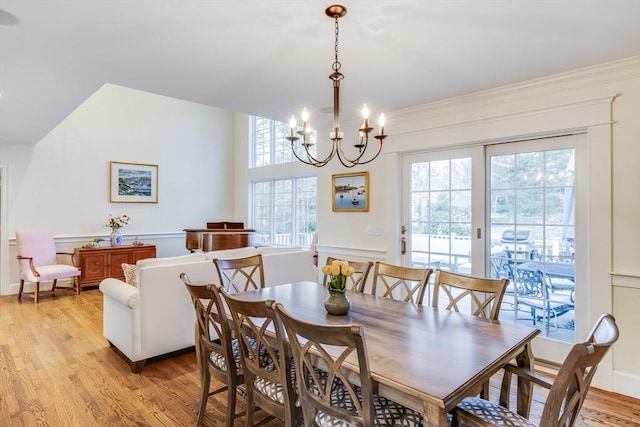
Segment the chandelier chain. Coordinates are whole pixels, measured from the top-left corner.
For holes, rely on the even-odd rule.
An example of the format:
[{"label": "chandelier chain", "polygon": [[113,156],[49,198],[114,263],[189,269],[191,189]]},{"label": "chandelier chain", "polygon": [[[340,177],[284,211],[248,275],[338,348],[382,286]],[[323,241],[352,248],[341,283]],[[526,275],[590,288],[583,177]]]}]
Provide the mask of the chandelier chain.
[{"label": "chandelier chain", "polygon": [[339,29],[338,18],[336,15],[335,20],[335,43],[334,47],[335,51],[335,61],[332,67],[335,72],[339,71],[341,67],[341,65],[338,59],[338,47]]}]

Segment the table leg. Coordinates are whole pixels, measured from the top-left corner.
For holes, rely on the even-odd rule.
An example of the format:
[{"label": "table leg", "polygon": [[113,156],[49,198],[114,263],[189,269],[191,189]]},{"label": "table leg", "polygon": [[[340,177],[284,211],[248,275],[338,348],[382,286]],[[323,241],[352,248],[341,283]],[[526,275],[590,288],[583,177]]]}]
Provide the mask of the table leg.
[{"label": "table leg", "polygon": [[[530,381],[518,376],[517,385],[517,413],[522,416],[528,419],[530,410],[533,392],[533,383]],[[523,350],[516,358],[517,365],[524,369],[533,370],[533,355],[530,344],[526,344]]]},{"label": "table leg", "polygon": [[434,405],[430,405],[426,403],[423,410],[423,427],[431,427],[448,426],[447,412],[441,407]]}]

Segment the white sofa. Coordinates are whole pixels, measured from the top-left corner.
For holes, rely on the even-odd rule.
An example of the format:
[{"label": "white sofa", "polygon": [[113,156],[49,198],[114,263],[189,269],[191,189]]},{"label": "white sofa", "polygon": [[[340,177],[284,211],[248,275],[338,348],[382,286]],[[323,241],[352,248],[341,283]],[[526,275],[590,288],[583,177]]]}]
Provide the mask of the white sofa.
[{"label": "white sofa", "polygon": [[266,286],[315,279],[316,274],[312,259],[312,252],[295,247],[249,247],[245,248],[191,254],[172,258],[157,258],[138,261],[136,268],[137,288],[118,279],[108,278],[102,281],[99,288],[103,295],[103,335],[129,362],[133,372],[139,372],[144,368],[145,360],[194,346],[195,313],[187,290],[179,277],[180,273],[187,273],[193,284],[220,283],[212,260],[216,258],[223,259],[239,258],[262,253]]}]

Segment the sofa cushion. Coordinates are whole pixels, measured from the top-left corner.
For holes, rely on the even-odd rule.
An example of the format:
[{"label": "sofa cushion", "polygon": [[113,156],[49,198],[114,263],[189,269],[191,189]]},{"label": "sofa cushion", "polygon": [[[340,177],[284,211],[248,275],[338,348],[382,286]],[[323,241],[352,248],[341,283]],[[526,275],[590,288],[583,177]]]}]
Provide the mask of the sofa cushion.
[{"label": "sofa cushion", "polygon": [[186,263],[204,261],[205,257],[203,253],[194,253],[180,256],[157,258],[150,258],[137,261],[136,265],[138,268],[151,266],[168,265],[180,263]]},{"label": "sofa cushion", "polygon": [[303,249],[299,246],[266,246],[262,247],[258,247],[257,252],[263,255],[276,254],[293,252],[297,252]]},{"label": "sofa cushion", "polygon": [[204,254],[206,260],[210,261],[214,259],[232,259],[243,258],[256,255],[259,253],[255,247],[245,247],[241,248],[232,249],[211,251]]},{"label": "sofa cushion", "polygon": [[133,264],[122,263],[121,266],[122,267],[125,279],[125,282],[135,287],[137,287],[136,273],[136,266],[137,265]]}]

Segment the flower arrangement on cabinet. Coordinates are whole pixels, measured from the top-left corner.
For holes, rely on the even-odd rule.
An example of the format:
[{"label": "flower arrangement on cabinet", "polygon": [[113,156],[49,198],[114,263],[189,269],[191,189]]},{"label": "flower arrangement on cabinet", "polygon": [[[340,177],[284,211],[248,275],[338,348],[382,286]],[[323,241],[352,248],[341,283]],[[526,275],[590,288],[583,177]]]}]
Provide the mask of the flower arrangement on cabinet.
[{"label": "flower arrangement on cabinet", "polygon": [[347,277],[352,276],[355,271],[353,267],[349,266],[348,262],[343,260],[335,260],[331,263],[322,267],[323,274],[330,276],[330,280],[327,283],[327,289],[330,291],[344,291],[346,288],[346,283]]},{"label": "flower arrangement on cabinet", "polygon": [[110,214],[106,226],[112,228],[110,229],[114,230],[118,229],[128,224],[130,220],[129,216],[125,214],[118,216],[114,216]]}]

